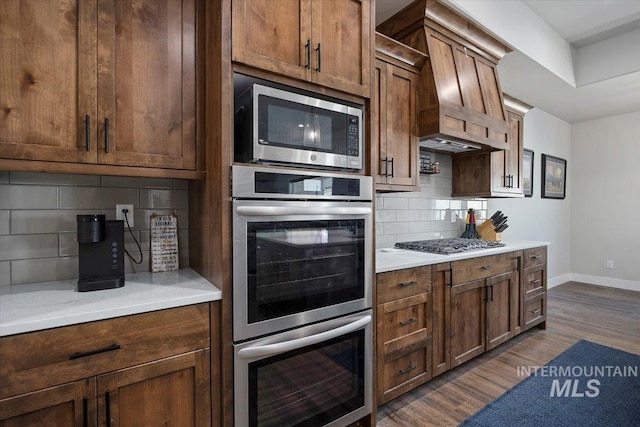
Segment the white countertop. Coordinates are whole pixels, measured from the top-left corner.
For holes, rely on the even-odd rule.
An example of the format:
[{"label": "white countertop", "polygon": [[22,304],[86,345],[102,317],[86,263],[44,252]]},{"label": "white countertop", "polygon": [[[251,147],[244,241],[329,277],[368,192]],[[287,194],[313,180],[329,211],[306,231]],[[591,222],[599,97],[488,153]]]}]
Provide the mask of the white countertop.
[{"label": "white countertop", "polygon": [[505,246],[496,248],[471,250],[448,255],[444,255],[392,248],[384,248],[376,250],[376,273],[392,271],[396,270],[459,260],[497,254],[519,250],[543,246],[547,246],[551,243],[542,241],[503,241]]},{"label": "white countertop", "polygon": [[212,301],[220,300],[222,295],[220,290],[191,269],[186,268],[174,272],[156,273],[144,272],[125,275],[125,286],[115,289],[85,292],[75,292],[77,280],[69,280],[0,287],[0,336],[10,335],[99,320]]}]

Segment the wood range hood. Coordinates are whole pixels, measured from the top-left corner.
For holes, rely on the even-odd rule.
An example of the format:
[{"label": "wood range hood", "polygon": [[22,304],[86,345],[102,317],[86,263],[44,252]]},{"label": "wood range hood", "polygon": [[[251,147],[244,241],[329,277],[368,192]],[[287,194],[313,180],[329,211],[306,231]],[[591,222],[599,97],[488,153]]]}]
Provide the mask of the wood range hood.
[{"label": "wood range hood", "polygon": [[377,31],[416,49],[428,55],[420,80],[418,99],[418,113],[420,145],[434,151],[454,153],[482,150],[509,150],[509,131],[510,131],[497,72],[497,62],[507,53],[513,49],[441,2],[434,0],[417,0],[377,27]]}]

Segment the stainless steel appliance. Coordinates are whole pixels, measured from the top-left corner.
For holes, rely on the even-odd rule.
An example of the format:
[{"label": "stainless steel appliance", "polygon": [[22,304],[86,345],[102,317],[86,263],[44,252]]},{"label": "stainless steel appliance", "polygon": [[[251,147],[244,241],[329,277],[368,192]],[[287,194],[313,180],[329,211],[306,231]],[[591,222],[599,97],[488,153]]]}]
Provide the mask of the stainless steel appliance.
[{"label": "stainless steel appliance", "polygon": [[505,246],[505,244],[497,241],[480,240],[463,238],[450,238],[446,239],[438,239],[396,243],[395,246],[400,249],[404,249],[448,255],[449,254],[478,249],[487,249]]},{"label": "stainless steel appliance", "polygon": [[243,426],[345,426],[369,414],[372,409],[372,316],[371,305],[373,234],[372,215],[372,182],[370,177],[269,167],[234,166],[232,172],[233,192],[233,307],[235,424]]},{"label": "stainless steel appliance", "polygon": [[363,165],[363,111],[362,106],[348,104],[338,100],[321,99],[317,96],[289,88],[285,90],[253,82],[235,101],[235,162],[246,163],[258,162],[306,165],[324,168],[335,168],[360,170]]},{"label": "stainless steel appliance", "polygon": [[234,341],[240,341],[366,309],[371,307],[372,261],[372,183],[370,177],[351,175],[244,166],[234,166],[232,175],[233,189],[233,297]]},{"label": "stainless steel appliance", "polygon": [[105,215],[77,215],[77,239],[79,246],[79,276],[77,290],[81,292],[109,289],[121,287],[125,285],[124,270],[124,225],[122,220],[105,220]]},{"label": "stainless steel appliance", "polygon": [[270,426],[277,427],[300,426],[346,426],[369,414],[372,409],[372,320],[371,309],[351,316],[346,316],[234,346],[235,351],[234,370],[235,385],[234,390],[235,426]]}]

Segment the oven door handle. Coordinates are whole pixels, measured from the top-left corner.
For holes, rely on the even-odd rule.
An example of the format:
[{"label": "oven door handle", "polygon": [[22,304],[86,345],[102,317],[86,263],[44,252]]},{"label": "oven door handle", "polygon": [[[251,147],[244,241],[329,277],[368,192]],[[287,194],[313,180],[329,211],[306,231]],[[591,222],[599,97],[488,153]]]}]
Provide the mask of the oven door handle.
[{"label": "oven door handle", "polygon": [[359,329],[366,325],[372,321],[371,315],[367,315],[353,322],[331,330],[305,337],[283,342],[259,346],[245,348],[238,351],[238,358],[247,359],[257,357],[262,357],[271,355],[285,353],[300,348],[312,345],[341,336]]},{"label": "oven door handle", "polygon": [[238,206],[236,209],[237,214],[243,216],[270,216],[293,215],[312,215],[316,214],[327,215],[369,215],[372,211],[370,207],[324,207],[320,208],[320,211],[315,212],[311,207],[293,207],[285,206],[281,207],[271,206]]}]

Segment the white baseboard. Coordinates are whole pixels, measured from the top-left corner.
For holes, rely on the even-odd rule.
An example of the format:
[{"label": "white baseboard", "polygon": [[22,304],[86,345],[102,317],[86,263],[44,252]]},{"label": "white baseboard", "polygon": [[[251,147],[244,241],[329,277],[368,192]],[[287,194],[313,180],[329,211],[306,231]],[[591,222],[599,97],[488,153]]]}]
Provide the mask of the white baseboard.
[{"label": "white baseboard", "polygon": [[621,289],[640,291],[640,282],[636,282],[627,280],[616,279],[604,277],[580,274],[576,273],[571,273],[570,276],[572,281],[603,286]]},{"label": "white baseboard", "polygon": [[563,275],[548,279],[547,284],[547,288],[549,289],[559,285],[570,281],[573,280],[572,276],[574,276],[570,273],[568,273]]}]

